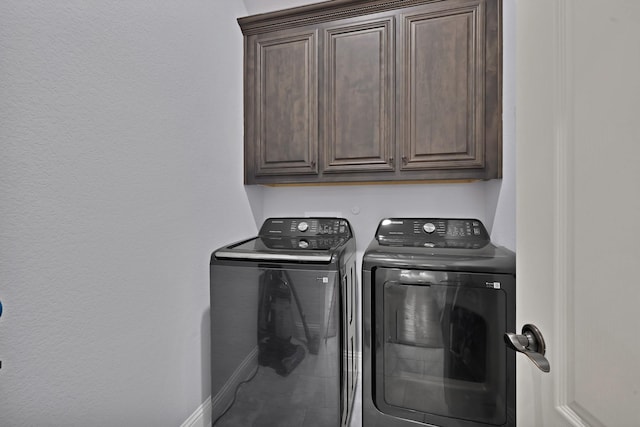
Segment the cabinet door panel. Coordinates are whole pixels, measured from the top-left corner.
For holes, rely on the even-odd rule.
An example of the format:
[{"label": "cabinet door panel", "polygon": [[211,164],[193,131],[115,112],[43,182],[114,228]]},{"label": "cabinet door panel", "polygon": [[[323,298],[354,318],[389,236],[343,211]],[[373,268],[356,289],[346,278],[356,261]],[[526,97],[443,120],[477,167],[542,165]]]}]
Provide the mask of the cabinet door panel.
[{"label": "cabinet door panel", "polygon": [[393,34],[393,17],[381,20],[338,26],[327,30],[325,34],[325,98],[326,102],[324,132],[324,172],[393,171],[393,165]]},{"label": "cabinet door panel", "polygon": [[256,175],[291,174],[317,173],[317,92],[316,47],[317,31],[302,34],[259,38],[256,45],[256,94],[255,105],[258,125],[255,140],[257,145],[256,162]]},{"label": "cabinet door panel", "polygon": [[404,78],[403,84],[404,94],[402,131],[403,135],[402,170],[473,168],[484,167],[484,83],[485,7],[482,1],[466,2],[462,7],[445,9],[439,5],[414,13],[403,14]]}]

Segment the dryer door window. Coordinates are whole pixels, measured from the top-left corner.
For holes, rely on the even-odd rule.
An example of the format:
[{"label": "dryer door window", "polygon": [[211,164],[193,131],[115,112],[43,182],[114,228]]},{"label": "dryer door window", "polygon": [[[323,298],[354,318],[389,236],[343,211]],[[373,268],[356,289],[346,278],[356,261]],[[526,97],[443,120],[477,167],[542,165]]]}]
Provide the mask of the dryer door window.
[{"label": "dryer door window", "polygon": [[379,410],[388,414],[423,422],[446,425],[454,420],[493,425],[501,425],[506,422],[507,380],[506,348],[502,337],[506,329],[506,296],[504,290],[487,287],[487,281],[493,282],[492,276],[415,270],[381,269],[376,276],[375,296],[375,331],[377,346],[373,362],[376,380],[374,401]]}]

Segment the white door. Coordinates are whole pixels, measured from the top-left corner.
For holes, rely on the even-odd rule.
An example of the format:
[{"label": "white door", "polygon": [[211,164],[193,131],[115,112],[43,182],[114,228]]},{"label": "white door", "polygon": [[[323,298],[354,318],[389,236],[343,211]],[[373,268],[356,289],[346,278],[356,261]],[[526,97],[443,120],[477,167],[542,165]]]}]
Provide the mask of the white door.
[{"label": "white door", "polygon": [[536,324],[544,335],[551,372],[543,374],[523,355],[517,355],[518,426],[585,426],[640,427],[640,0],[518,0],[516,29],[517,229],[518,331],[526,323]]}]

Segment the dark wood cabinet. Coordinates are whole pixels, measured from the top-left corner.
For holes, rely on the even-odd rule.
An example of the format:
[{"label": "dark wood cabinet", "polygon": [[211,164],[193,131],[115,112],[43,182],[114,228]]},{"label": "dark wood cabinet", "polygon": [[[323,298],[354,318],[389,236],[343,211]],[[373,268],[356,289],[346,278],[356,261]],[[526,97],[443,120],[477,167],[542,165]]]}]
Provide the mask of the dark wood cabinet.
[{"label": "dark wood cabinet", "polygon": [[336,0],[238,19],[245,38],[245,184],[273,184],[488,179],[501,177],[501,0],[367,0]]},{"label": "dark wood cabinet", "polygon": [[[400,14],[401,35],[403,48],[400,54],[403,73],[400,90],[402,102],[400,109],[402,139],[401,171],[456,169],[474,171],[492,168],[487,177],[497,177],[495,151],[500,145],[500,129],[496,127],[501,111],[499,94],[485,92],[500,90],[498,85],[486,86],[487,79],[497,80],[496,69],[497,52],[489,51],[500,47],[492,39],[493,48],[488,39],[497,38],[497,33],[492,36],[488,31],[487,23],[496,30],[497,21],[489,21],[490,16],[495,18],[497,10],[488,10],[491,6],[495,7],[497,2],[474,1],[462,2],[439,2],[430,4],[421,9]],[[487,69],[487,65],[492,65],[493,71]]]},{"label": "dark wood cabinet", "polygon": [[324,103],[323,144],[324,152],[322,168],[323,173],[342,173],[376,171],[391,171],[395,170],[393,115],[394,98],[393,83],[394,58],[393,17],[377,20],[341,24],[324,29]]},{"label": "dark wood cabinet", "polygon": [[246,167],[256,178],[305,174],[314,176],[318,170],[317,164],[318,134],[317,130],[318,114],[317,30],[310,29],[299,31],[291,31],[284,34],[273,34],[269,33],[253,36],[250,43],[247,47],[249,55],[254,58],[246,73],[247,96],[245,98],[245,132],[252,137],[245,141]]}]

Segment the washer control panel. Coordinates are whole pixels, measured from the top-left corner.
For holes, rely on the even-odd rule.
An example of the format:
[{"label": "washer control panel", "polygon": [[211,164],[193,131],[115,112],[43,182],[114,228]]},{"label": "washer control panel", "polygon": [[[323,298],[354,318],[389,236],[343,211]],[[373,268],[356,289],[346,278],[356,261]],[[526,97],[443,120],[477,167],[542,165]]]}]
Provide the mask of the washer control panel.
[{"label": "washer control panel", "polygon": [[483,224],[478,219],[414,218],[388,218],[381,221],[376,232],[376,239],[382,244],[405,246],[446,247],[475,248],[483,247],[490,242],[490,238]]},{"label": "washer control panel", "polygon": [[309,251],[328,250],[342,244],[348,239],[352,237],[352,232],[348,222],[344,219],[338,218],[269,218],[264,223],[259,233],[260,240],[269,249],[296,251]]},{"label": "washer control panel", "polygon": [[350,227],[348,223],[345,219],[337,218],[269,218],[264,223],[259,233],[260,236],[330,236],[351,237],[352,235]]}]

